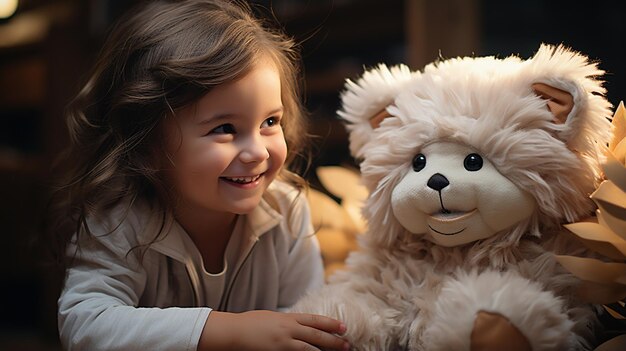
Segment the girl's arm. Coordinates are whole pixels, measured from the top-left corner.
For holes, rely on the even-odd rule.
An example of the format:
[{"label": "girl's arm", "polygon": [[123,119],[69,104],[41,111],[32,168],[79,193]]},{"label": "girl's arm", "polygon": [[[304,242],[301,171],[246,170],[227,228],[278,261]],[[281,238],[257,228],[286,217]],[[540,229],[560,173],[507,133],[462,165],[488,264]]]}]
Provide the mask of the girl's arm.
[{"label": "girl's arm", "polygon": [[206,308],[138,308],[139,300],[146,283],[146,273],[133,254],[126,255],[126,249],[121,249],[124,245],[113,245],[126,238],[122,235],[112,234],[96,238],[85,238],[81,243],[81,248],[69,269],[63,291],[59,299],[59,329],[61,340],[65,350],[195,350],[210,309]]},{"label": "girl's arm", "polygon": [[200,340],[198,348],[199,351],[220,350],[235,350],[239,351],[252,350],[262,351],[285,350],[315,350],[310,345],[326,350],[334,350],[349,351],[349,344],[337,335],[345,332],[346,328],[342,323],[334,319],[317,315],[275,312],[269,311],[253,311],[241,313],[229,313],[212,311],[208,319]]}]

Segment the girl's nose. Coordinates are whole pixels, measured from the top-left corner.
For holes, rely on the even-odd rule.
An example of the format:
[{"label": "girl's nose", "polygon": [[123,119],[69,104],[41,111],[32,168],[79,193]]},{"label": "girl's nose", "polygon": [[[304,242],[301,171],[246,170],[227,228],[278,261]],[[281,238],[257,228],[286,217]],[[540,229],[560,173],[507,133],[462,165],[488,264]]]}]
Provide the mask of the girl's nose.
[{"label": "girl's nose", "polygon": [[265,144],[261,136],[254,136],[247,139],[239,156],[241,161],[244,163],[248,163],[261,162],[269,158],[269,153]]}]

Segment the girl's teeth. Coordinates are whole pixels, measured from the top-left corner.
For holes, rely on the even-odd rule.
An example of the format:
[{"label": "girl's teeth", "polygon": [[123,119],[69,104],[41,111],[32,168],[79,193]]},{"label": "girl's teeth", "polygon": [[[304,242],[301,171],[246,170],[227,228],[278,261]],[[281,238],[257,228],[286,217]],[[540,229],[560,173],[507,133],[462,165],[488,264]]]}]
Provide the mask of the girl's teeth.
[{"label": "girl's teeth", "polygon": [[249,183],[254,181],[260,177],[258,176],[254,176],[256,177],[244,177],[230,178],[226,178],[228,179],[235,182],[240,183]]}]

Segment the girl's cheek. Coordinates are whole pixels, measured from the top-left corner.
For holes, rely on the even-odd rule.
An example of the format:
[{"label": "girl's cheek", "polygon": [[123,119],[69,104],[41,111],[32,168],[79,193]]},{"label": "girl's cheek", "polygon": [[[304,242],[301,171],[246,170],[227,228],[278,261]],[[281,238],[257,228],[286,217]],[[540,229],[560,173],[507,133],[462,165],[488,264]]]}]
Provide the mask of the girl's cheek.
[{"label": "girl's cheek", "polygon": [[285,139],[281,137],[280,140],[277,140],[275,146],[273,147],[276,151],[275,150],[276,155],[275,155],[278,160],[279,160],[281,165],[285,162],[287,155],[288,151]]}]

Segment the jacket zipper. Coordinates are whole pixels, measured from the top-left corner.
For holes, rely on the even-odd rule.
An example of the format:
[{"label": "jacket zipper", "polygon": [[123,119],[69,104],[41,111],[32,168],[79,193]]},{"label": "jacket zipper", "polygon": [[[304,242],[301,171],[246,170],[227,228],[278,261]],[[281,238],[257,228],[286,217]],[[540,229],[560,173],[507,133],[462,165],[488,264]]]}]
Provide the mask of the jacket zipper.
[{"label": "jacket zipper", "polygon": [[191,283],[191,285],[193,292],[193,306],[199,307],[200,302],[199,283],[200,285],[199,278],[195,269],[195,268],[191,262],[186,262],[185,265],[186,270]]},{"label": "jacket zipper", "polygon": [[258,236],[242,262],[239,266],[225,292],[221,299],[218,307],[218,311],[225,311],[230,299],[230,295],[236,281],[240,273],[258,242]]}]

